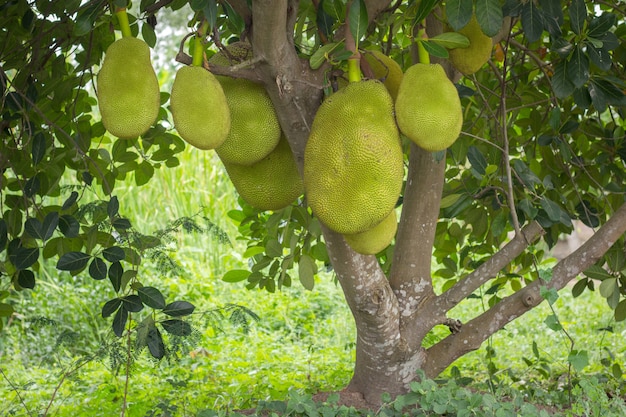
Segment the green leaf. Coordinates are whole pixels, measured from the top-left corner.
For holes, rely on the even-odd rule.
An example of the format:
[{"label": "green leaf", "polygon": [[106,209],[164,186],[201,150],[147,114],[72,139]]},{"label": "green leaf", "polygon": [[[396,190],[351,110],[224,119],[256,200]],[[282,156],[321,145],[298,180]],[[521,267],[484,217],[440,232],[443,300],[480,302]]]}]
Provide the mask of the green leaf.
[{"label": "green leaf", "polygon": [[121,298],[114,298],[114,299],[107,301],[102,308],[102,313],[101,311],[102,318],[106,318],[110,316],[121,306],[122,302]]},{"label": "green leaf", "polygon": [[617,306],[614,311],[614,316],[616,321],[624,321],[626,318],[626,298],[625,300],[621,300]]},{"label": "green leaf", "polygon": [[14,313],[14,309],[12,305],[5,303],[0,303],[0,317],[9,317]]},{"label": "green leaf", "polygon": [[561,217],[561,209],[558,204],[547,198],[544,195],[541,199],[541,206],[546,213],[549,219],[554,222],[558,222]]},{"label": "green leaf", "polygon": [[42,225],[40,221],[36,218],[27,218],[24,224],[24,229],[30,236],[34,238],[43,240]]},{"label": "green leaf", "polygon": [[446,32],[429,39],[429,41],[434,42],[439,45],[448,49],[461,48],[465,48],[469,47],[470,43],[468,38],[460,33],[454,32]]},{"label": "green leaf", "polygon": [[116,217],[119,213],[119,200],[117,196],[112,196],[108,203],[107,204],[107,215],[112,219]]},{"label": "green leaf", "polygon": [[148,45],[152,48],[154,48],[156,44],[157,38],[155,32],[153,28],[150,24],[146,23],[144,23],[141,30],[143,39],[146,43]]},{"label": "green leaf", "polygon": [[58,225],[59,229],[65,236],[69,238],[73,238],[78,236],[80,231],[80,225],[78,221],[74,217],[70,215],[64,215],[60,216]]},{"label": "green leaf", "polygon": [[6,221],[4,219],[0,218],[0,252],[1,252],[5,249],[8,242],[8,230]]},{"label": "green leaf", "polygon": [[477,173],[481,175],[485,175],[485,171],[488,164],[486,159],[478,148],[474,146],[470,146],[468,150],[467,157],[472,167]]},{"label": "green leaf", "polygon": [[358,44],[362,38],[366,33],[368,25],[368,18],[367,9],[364,0],[353,0],[350,6],[348,17],[349,28],[358,48]]},{"label": "green leaf", "polygon": [[143,308],[143,304],[139,295],[132,294],[122,298],[122,305],[127,311],[132,313],[141,311]]},{"label": "green leaf", "polygon": [[448,58],[449,56],[448,50],[444,47],[430,40],[419,40],[424,47],[427,52],[432,56],[443,58]]},{"label": "green leaf", "polygon": [[439,3],[439,0],[421,0],[417,9],[415,19],[414,17],[413,23],[414,25],[418,24],[428,16],[436,5]]},{"label": "green leaf", "polygon": [[147,345],[150,352],[153,357],[157,359],[161,359],[165,354],[165,348],[161,334],[155,325],[149,328],[147,336]]},{"label": "green leaf", "polygon": [[567,71],[569,80],[573,83],[576,88],[582,87],[586,83],[590,76],[589,67],[590,66],[588,56],[583,52],[581,44],[577,46],[574,50],[567,63]]},{"label": "green leaf", "polygon": [[451,194],[442,198],[440,203],[440,207],[441,209],[449,207],[453,205],[460,198],[461,194]]},{"label": "green leaf", "polygon": [[522,28],[529,42],[535,42],[540,38],[543,31],[543,21],[540,10],[537,7],[534,1],[529,1],[522,4],[521,17]]},{"label": "green leaf", "polygon": [[577,34],[581,34],[587,15],[587,10],[586,5],[584,0],[572,0],[569,7],[570,25],[573,32]]},{"label": "green leaf", "polygon": [[113,319],[112,328],[114,333],[117,337],[121,337],[123,335],[128,318],[128,313],[122,305],[117,311]]},{"label": "green leaf", "polygon": [[130,222],[128,219],[122,218],[117,218],[112,221],[112,225],[116,230],[121,231],[129,229],[132,227]]},{"label": "green leaf", "polygon": [[476,18],[484,34],[490,37],[495,36],[501,29],[503,18],[502,8],[499,0],[476,0],[475,12]]},{"label": "green leaf", "polygon": [[34,273],[30,270],[20,270],[18,274],[18,280],[17,280],[20,287],[29,289],[33,289],[35,286],[36,282]]},{"label": "green leaf", "polygon": [[195,309],[194,305],[186,301],[175,301],[165,306],[162,312],[172,317],[186,316],[192,314]]},{"label": "green leaf", "polygon": [[109,266],[108,275],[109,279],[116,293],[119,292],[122,286],[122,279],[124,272],[123,267],[119,261],[113,263]]},{"label": "green leaf", "polygon": [[557,301],[559,297],[558,293],[555,288],[548,288],[545,286],[541,286],[540,289],[540,293],[541,297],[547,301],[550,305],[552,305]]},{"label": "green leaf", "polygon": [[111,246],[111,247],[104,249],[102,253],[103,256],[107,261],[112,262],[121,261],[125,259],[125,253],[123,249],[117,246]]},{"label": "green leaf", "polygon": [[588,355],[587,351],[581,350],[582,351],[576,350],[572,350],[568,356],[568,361],[578,373],[581,371],[587,366],[589,362]]},{"label": "green leaf", "polygon": [[217,20],[218,14],[218,8],[216,0],[209,0],[207,5],[202,9],[204,16],[209,24],[209,34],[213,28],[215,28]]},{"label": "green leaf", "polygon": [[611,297],[616,290],[618,290],[617,283],[617,278],[611,277],[613,278],[608,278],[601,282],[600,286],[599,287],[599,291],[602,297],[607,298]]},{"label": "green leaf", "polygon": [[473,12],[473,0],[448,0],[445,7],[446,17],[450,26],[456,31],[457,31],[465,27],[470,20]]},{"label": "green leaf", "polygon": [[563,329],[563,328],[556,315],[552,314],[548,315],[544,321],[544,324],[549,328],[554,331],[559,331]]},{"label": "green leaf", "polygon": [[75,21],[74,30],[74,35],[79,37],[87,34],[91,32],[93,28],[95,22],[100,15],[105,11],[100,2],[92,2],[94,3],[89,3],[87,7],[81,9],[78,14]]},{"label": "green leaf", "polygon": [[243,281],[247,279],[251,273],[250,271],[241,269],[234,269],[236,270],[231,270],[224,274],[222,278],[222,281],[231,283]]},{"label": "green leaf", "polygon": [[189,4],[193,11],[199,11],[206,7],[207,7],[209,0],[190,0]]},{"label": "green leaf", "polygon": [[182,320],[178,319],[171,319],[160,322],[166,332],[172,334],[176,336],[189,336],[192,332],[192,328],[190,324]]},{"label": "green leaf", "polygon": [[56,268],[63,271],[76,271],[81,269],[85,267],[91,257],[89,254],[83,252],[76,251],[72,252],[69,252],[62,255],[57,262]]},{"label": "green leaf", "polygon": [[165,303],[165,299],[161,292],[156,288],[148,286],[145,286],[137,290],[142,302],[149,307],[160,310],[164,309],[166,305]]},{"label": "green leaf", "polygon": [[592,279],[600,280],[602,281],[611,278],[613,278],[611,274],[599,266],[595,265],[593,265],[583,272],[586,276]]},{"label": "green leaf", "polygon": [[574,298],[576,298],[580,296],[587,287],[589,281],[586,279],[581,279],[573,286],[572,290],[572,294]]},{"label": "green leaf", "polygon": [[100,258],[96,257],[92,261],[89,266],[89,273],[90,277],[96,280],[104,280],[107,276],[107,267],[104,261]]},{"label": "green leaf", "polygon": [[32,142],[31,155],[34,165],[37,165],[43,158],[45,154],[47,146],[46,141],[45,135],[39,132],[34,135]]},{"label": "green leaf", "polygon": [[44,241],[48,240],[53,234],[57,227],[59,223],[59,212],[51,212],[46,215],[43,221],[41,229],[43,242]]},{"label": "green leaf", "polygon": [[277,239],[273,238],[268,240],[265,246],[265,252],[269,258],[277,258],[282,256],[283,254],[283,248],[282,246]]},{"label": "green leaf", "polygon": [[299,260],[298,267],[299,279],[305,289],[310,290],[314,288],[315,281],[314,280],[315,273],[317,272],[317,267],[314,260],[310,256],[306,255],[302,255]]},{"label": "green leaf", "polygon": [[329,58],[329,56],[332,52],[337,51],[343,49],[343,43],[339,42],[340,43],[331,43],[323,45],[314,52],[309,60],[309,64],[312,69],[317,69],[323,65]]}]

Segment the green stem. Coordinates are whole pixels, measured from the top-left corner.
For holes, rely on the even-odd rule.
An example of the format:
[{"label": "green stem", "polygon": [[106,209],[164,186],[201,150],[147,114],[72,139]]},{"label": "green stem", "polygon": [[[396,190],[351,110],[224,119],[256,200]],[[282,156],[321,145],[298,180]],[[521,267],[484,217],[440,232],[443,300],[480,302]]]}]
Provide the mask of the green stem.
[{"label": "green stem", "polygon": [[360,58],[353,58],[355,57],[348,59],[348,74],[349,82],[357,82],[361,81],[360,62]]},{"label": "green stem", "polygon": [[127,12],[125,8],[116,8],[115,15],[117,16],[120,27],[121,32],[123,37],[133,37],[130,26]]},{"label": "green stem", "polygon": [[209,28],[208,20],[204,19],[197,32],[194,38],[194,48],[192,54],[192,66],[202,66],[203,62],[204,54],[204,48],[203,41],[206,35]]},{"label": "green stem", "polygon": [[428,39],[425,28],[421,28],[418,32],[418,37],[417,42],[419,62],[425,64],[430,64],[430,58],[429,54],[422,43]]}]

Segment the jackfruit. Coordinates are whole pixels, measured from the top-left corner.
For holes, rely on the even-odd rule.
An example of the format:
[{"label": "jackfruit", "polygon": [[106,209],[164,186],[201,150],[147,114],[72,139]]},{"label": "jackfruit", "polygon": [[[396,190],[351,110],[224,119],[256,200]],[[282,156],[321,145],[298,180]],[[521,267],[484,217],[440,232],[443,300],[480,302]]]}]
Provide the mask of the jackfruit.
[{"label": "jackfruit", "polygon": [[385,249],[392,242],[397,230],[397,216],[394,208],[387,217],[377,225],[361,233],[349,235],[344,235],[345,240],[354,251],[365,255],[374,255]]},{"label": "jackfruit", "polygon": [[326,99],[316,113],[304,154],[304,185],[308,202],[314,214],[331,229],[342,234],[355,234],[369,229],[382,221],[394,207],[400,194],[404,175],[403,154],[398,130],[393,117],[393,101],[383,84],[375,79],[351,83]]},{"label": "jackfruit", "polygon": [[[231,126],[229,134],[223,144],[215,149],[222,160],[232,164],[245,165],[252,165],[267,156],[277,145],[281,136],[281,131],[277,116],[270,98],[263,86],[245,79],[239,79],[223,76],[216,77],[223,88],[231,114]],[[237,42],[228,46],[227,50],[231,57],[224,52],[215,53],[209,60],[209,64],[228,66],[250,58],[252,55],[248,45],[242,42]]]},{"label": "jackfruit", "polygon": [[457,70],[466,75],[474,74],[487,62],[491,55],[493,47],[491,38],[483,33],[481,28],[474,14],[467,25],[458,31],[469,39],[470,45],[466,48],[457,48],[449,50],[449,59],[452,64]]},{"label": "jackfruit", "polygon": [[220,84],[213,75],[202,67],[192,66],[186,66],[178,70],[172,87],[170,99],[172,114],[175,128],[183,139],[192,145],[203,150],[213,149],[223,144],[230,130],[231,121],[230,112],[225,95]]},{"label": "jackfruit", "polygon": [[278,210],[286,207],[304,192],[302,180],[297,169],[291,150],[286,138],[282,137],[278,144],[273,151],[260,161],[250,166],[233,164],[222,160],[230,179],[238,193],[248,204],[261,210]]},{"label": "jackfruit", "polygon": [[377,50],[368,50],[363,53],[362,56],[368,63],[374,74],[377,79],[382,80],[389,93],[394,101],[397,96],[397,92],[403,76],[403,72],[401,66],[394,60],[381,52]]},{"label": "jackfruit", "polygon": [[462,109],[459,96],[455,86],[448,78],[443,68],[438,64],[425,64],[419,63],[410,67],[405,73],[399,89],[397,98],[395,103],[396,119],[401,132],[419,146],[428,151],[441,151],[453,144],[459,136],[463,121]]},{"label": "jackfruit", "polygon": [[150,47],[142,40],[130,37],[125,37],[115,41],[107,48],[100,72],[97,77],[97,93],[98,103],[104,127],[112,134],[121,138],[133,138],[144,134],[151,126],[157,118],[160,106],[160,94],[158,81],[150,60]]}]

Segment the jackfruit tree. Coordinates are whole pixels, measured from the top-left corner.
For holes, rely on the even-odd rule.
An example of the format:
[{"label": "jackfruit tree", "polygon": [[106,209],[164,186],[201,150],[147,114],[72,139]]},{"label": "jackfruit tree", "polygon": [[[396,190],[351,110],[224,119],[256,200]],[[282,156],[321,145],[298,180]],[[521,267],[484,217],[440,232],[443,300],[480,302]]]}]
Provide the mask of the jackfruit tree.
[{"label": "jackfruit tree", "polygon": [[[219,155],[240,196],[240,240],[247,244],[250,270],[224,274],[224,282],[244,282],[249,289],[273,292],[292,283],[292,276],[308,289],[314,287],[318,270],[329,270],[342,288],[357,329],[355,372],[347,389],[361,394],[370,404],[380,403],[382,393],[402,394],[420,374],[435,378],[461,356],[480,347],[490,336],[544,301],[551,303],[560,291],[599,291],[618,321],[626,319],[626,73],[626,11],[621,1],[545,0],[351,0],[143,0],[131,5],[125,0],[11,1],[0,4],[0,174],[0,319],[12,315],[11,291],[34,290],[41,261],[55,260],[58,270],[110,280],[118,297],[103,303],[102,316],[112,318],[115,334],[124,335],[129,313],[148,306],[180,319],[194,309],[180,300],[166,305],[158,288],[143,287],[132,272],[145,252],[159,243],[157,237],[138,234],[122,215],[115,193],[115,183],[132,173],[138,186],[150,181],[156,168],[178,165],[178,155],[188,143]],[[170,50],[153,50],[163,15],[186,9],[194,39]],[[155,94],[153,80],[156,57],[177,69],[160,76],[159,83],[179,72],[184,87]],[[551,252],[560,239],[585,226],[594,232],[577,250],[554,259]],[[464,323],[454,316],[452,308],[480,294],[486,299],[486,309]],[[99,187],[104,199],[84,205],[81,201],[85,187]],[[153,341],[162,339],[152,320],[144,333]],[[150,352],[158,358],[162,343],[151,343]],[[188,328],[181,324],[168,330],[184,335]],[[62,184],[68,173],[76,185]]]}]

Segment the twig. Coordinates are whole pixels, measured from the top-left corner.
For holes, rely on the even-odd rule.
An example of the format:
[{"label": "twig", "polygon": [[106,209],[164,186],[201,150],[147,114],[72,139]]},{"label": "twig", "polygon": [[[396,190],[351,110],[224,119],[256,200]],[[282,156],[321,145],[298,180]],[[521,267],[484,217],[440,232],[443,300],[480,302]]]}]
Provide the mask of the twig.
[{"label": "twig", "polygon": [[2,368],[0,368],[0,373],[2,376],[7,382],[11,388],[16,394],[20,402],[24,408],[25,408],[28,415],[32,415],[32,414],[25,402],[23,398],[20,394],[19,390],[11,381],[7,376]]}]

